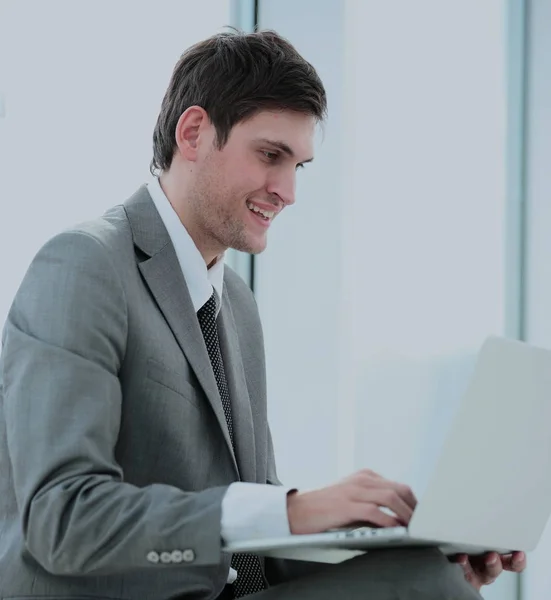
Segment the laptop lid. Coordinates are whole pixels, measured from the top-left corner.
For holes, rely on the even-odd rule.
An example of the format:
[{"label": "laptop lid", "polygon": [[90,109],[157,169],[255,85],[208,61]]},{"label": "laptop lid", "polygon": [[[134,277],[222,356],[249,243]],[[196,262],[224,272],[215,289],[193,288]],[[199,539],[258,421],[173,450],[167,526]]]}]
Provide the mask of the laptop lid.
[{"label": "laptop lid", "polygon": [[411,520],[409,531],[412,537],[455,544],[473,545],[485,549],[530,551],[536,547],[551,513],[551,351],[534,347],[522,342],[490,336],[482,346],[472,378],[454,419],[432,476]]}]

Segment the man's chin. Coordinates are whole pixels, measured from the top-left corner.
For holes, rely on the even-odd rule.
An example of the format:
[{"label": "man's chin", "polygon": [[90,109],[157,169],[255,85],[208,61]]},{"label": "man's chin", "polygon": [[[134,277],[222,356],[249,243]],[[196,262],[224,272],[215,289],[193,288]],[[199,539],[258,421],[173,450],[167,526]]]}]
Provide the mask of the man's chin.
[{"label": "man's chin", "polygon": [[250,239],[246,241],[248,242],[232,245],[231,247],[235,250],[246,253],[254,255],[260,254],[266,249],[267,245],[267,240],[265,236],[263,239]]},{"label": "man's chin", "polygon": [[268,244],[264,244],[261,246],[257,246],[250,249],[249,252],[250,254],[255,255],[261,254],[266,249],[267,245]]},{"label": "man's chin", "polygon": [[249,253],[255,255],[262,253],[266,249],[267,245],[267,240],[265,237],[264,240],[252,246],[251,249]]}]

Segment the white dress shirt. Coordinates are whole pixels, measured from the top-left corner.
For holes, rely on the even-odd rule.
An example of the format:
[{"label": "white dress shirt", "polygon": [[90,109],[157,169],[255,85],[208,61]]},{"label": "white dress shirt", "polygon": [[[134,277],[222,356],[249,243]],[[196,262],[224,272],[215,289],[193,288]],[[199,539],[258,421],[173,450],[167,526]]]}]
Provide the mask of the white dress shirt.
[{"label": "white dress shirt", "polygon": [[[224,541],[228,543],[257,538],[280,537],[290,535],[290,531],[287,513],[287,495],[292,488],[254,483],[236,482],[231,484],[222,502],[221,534]],[[160,184],[158,178],[153,178],[148,184],[148,190],[171,239],[196,312],[208,301],[214,289],[221,303],[223,289],[224,261],[222,256],[208,269],[202,256],[188,232],[173,209]],[[227,582],[232,584],[237,574],[231,568]]]}]

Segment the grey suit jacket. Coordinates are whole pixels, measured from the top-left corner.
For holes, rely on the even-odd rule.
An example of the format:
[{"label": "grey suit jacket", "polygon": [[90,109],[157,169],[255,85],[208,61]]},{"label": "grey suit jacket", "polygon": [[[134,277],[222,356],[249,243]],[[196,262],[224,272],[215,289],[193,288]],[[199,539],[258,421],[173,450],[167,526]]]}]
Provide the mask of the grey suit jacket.
[{"label": "grey suit jacket", "polygon": [[232,448],[217,387],[196,316],[172,243],[145,186],[126,202],[108,211],[103,217],[56,236],[37,253],[17,293],[4,330],[0,372],[0,598],[98,598],[158,600],[181,597],[199,600],[217,597],[226,582],[230,559],[221,553],[221,502],[229,484],[237,480],[278,484],[267,417],[263,340],[257,308],[250,290],[230,268],[226,270],[219,331],[233,407],[236,454]]}]

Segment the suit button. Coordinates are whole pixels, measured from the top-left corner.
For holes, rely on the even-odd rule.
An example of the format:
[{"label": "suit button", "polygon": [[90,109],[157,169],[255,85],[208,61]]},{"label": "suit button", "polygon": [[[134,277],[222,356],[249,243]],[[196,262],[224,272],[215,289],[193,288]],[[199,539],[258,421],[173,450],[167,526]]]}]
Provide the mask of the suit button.
[{"label": "suit button", "polygon": [[148,553],[146,558],[147,558],[148,561],[155,564],[159,562],[160,558],[158,553],[154,551],[152,551]]},{"label": "suit button", "polygon": [[160,556],[161,563],[168,564],[172,562],[172,557],[170,552],[162,552]]},{"label": "suit button", "polygon": [[179,550],[174,550],[171,554],[171,556],[172,562],[177,563],[181,563],[183,559],[183,553]]},{"label": "suit button", "polygon": [[185,549],[182,554],[182,558],[184,562],[193,562],[195,559],[195,555],[194,551],[190,549]]}]

